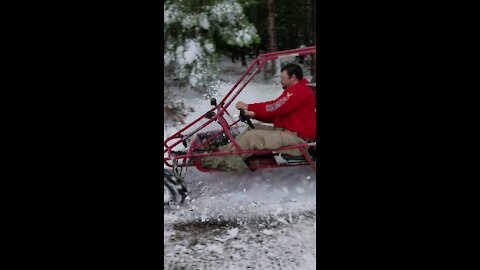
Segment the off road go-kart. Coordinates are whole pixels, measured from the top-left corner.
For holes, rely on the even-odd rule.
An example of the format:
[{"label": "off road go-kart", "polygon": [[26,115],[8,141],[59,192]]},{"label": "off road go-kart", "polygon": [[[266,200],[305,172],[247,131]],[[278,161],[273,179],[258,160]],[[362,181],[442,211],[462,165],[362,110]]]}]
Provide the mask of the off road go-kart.
[{"label": "off road go-kart", "polygon": [[[202,172],[212,172],[219,171],[218,167],[214,169],[202,165],[202,157],[236,155],[251,153],[253,155],[246,159],[245,163],[250,171],[266,168],[277,168],[293,166],[309,166],[316,171],[316,141],[310,141],[304,144],[292,145],[270,150],[241,150],[234,138],[239,132],[239,122],[244,122],[253,129],[254,126],[243,110],[238,111],[232,103],[245,87],[260,71],[267,62],[283,58],[316,54],[316,46],[283,51],[261,54],[254,60],[247,70],[219,103],[215,99],[211,99],[212,108],[204,114],[169,137],[164,140],[164,164],[169,168],[164,168],[164,204],[181,204],[187,195],[187,190],[183,180],[187,170],[191,166]],[[298,149],[303,156],[290,156],[279,152],[288,149]],[[219,151],[218,147],[231,142],[236,150],[232,151]],[[238,120],[234,118],[228,108],[240,114]],[[218,125],[212,132],[210,125]],[[184,145],[183,150],[174,150]]]}]

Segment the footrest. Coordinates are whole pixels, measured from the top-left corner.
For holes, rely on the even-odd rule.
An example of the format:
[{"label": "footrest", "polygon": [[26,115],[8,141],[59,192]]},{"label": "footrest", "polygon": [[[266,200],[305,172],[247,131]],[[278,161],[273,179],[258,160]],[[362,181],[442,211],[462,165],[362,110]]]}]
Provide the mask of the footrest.
[{"label": "footrest", "polygon": [[305,157],[303,155],[295,156],[287,154],[282,154],[284,153],[280,154],[280,156],[284,159],[288,161],[306,161]]},{"label": "footrest", "polygon": [[274,155],[274,158],[277,164],[280,165],[294,165],[305,164],[308,162],[307,161],[302,154],[302,156],[294,156],[286,154],[277,154],[279,155]]}]

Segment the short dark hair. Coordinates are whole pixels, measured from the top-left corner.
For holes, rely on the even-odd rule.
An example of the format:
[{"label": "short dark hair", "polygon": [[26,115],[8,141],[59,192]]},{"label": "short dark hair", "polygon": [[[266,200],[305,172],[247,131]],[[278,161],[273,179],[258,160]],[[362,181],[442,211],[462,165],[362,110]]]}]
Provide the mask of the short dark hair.
[{"label": "short dark hair", "polygon": [[283,72],[285,69],[287,73],[290,78],[293,75],[295,75],[298,80],[300,80],[303,78],[303,74],[302,70],[300,66],[294,63],[290,63],[285,65],[281,68],[281,72]]}]

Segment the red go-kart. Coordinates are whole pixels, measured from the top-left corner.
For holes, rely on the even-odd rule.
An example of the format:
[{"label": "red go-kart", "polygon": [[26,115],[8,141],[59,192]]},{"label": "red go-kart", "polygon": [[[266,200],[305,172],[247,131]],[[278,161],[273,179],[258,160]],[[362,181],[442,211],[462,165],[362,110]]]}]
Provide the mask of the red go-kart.
[{"label": "red go-kart", "polygon": [[[200,163],[201,157],[212,156],[239,155],[249,153],[254,154],[245,161],[250,171],[265,168],[282,168],[292,166],[309,166],[316,171],[316,140],[303,144],[287,146],[272,150],[241,150],[234,138],[238,133],[238,122],[243,121],[253,128],[252,122],[241,109],[239,113],[239,119],[234,119],[227,109],[250,81],[258,74],[267,62],[286,57],[301,56],[316,54],[316,46],[262,54],[254,60],[247,70],[221,101],[217,103],[216,99],[211,99],[212,108],[200,117],[177,132],[164,140],[164,164],[169,168],[164,168],[164,205],[182,203],[187,195],[187,190],[183,180],[188,167],[193,166],[201,172],[214,172],[219,170],[207,168]],[[218,150],[214,151],[209,149],[229,143],[230,141],[235,147],[236,151],[223,152]],[[279,153],[280,150],[299,149],[304,156],[294,157]],[[207,131],[206,126],[213,125],[219,125],[218,129]],[[183,145],[185,149],[178,151],[173,148]]]}]

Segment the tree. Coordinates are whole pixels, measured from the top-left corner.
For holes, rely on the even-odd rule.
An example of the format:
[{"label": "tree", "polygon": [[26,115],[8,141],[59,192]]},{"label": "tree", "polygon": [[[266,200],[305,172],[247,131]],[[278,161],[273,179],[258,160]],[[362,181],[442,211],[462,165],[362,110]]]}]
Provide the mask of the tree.
[{"label": "tree", "polygon": [[245,47],[260,41],[255,26],[248,22],[241,5],[235,0],[171,0],[164,3],[164,62],[167,71],[173,71],[181,83],[185,83],[197,89],[214,79],[218,73],[217,62],[217,47],[231,46],[236,47]]},{"label": "tree", "polygon": [[[274,0],[267,0],[267,11],[268,33],[268,48],[270,52],[278,51],[277,50],[275,35],[275,21],[274,16],[275,18],[274,5]],[[268,73],[270,73],[271,78],[274,74],[275,76],[276,61],[271,61],[271,65],[270,70],[268,70],[267,66],[264,74],[266,79],[268,77]]]},{"label": "tree", "polygon": [[[316,2],[313,0],[293,1],[289,0],[273,0],[275,1],[265,0],[260,1],[244,0],[251,3],[248,5],[244,5],[246,14],[250,22],[254,24],[258,32],[262,43],[256,44],[251,52],[251,56],[257,56],[261,53],[277,50],[278,51],[292,49],[304,46],[314,46],[316,43]],[[310,67],[312,73],[314,70],[315,57],[306,57],[307,61],[305,64]],[[270,65],[264,67],[268,71]],[[274,46],[270,43],[274,41]]]}]

